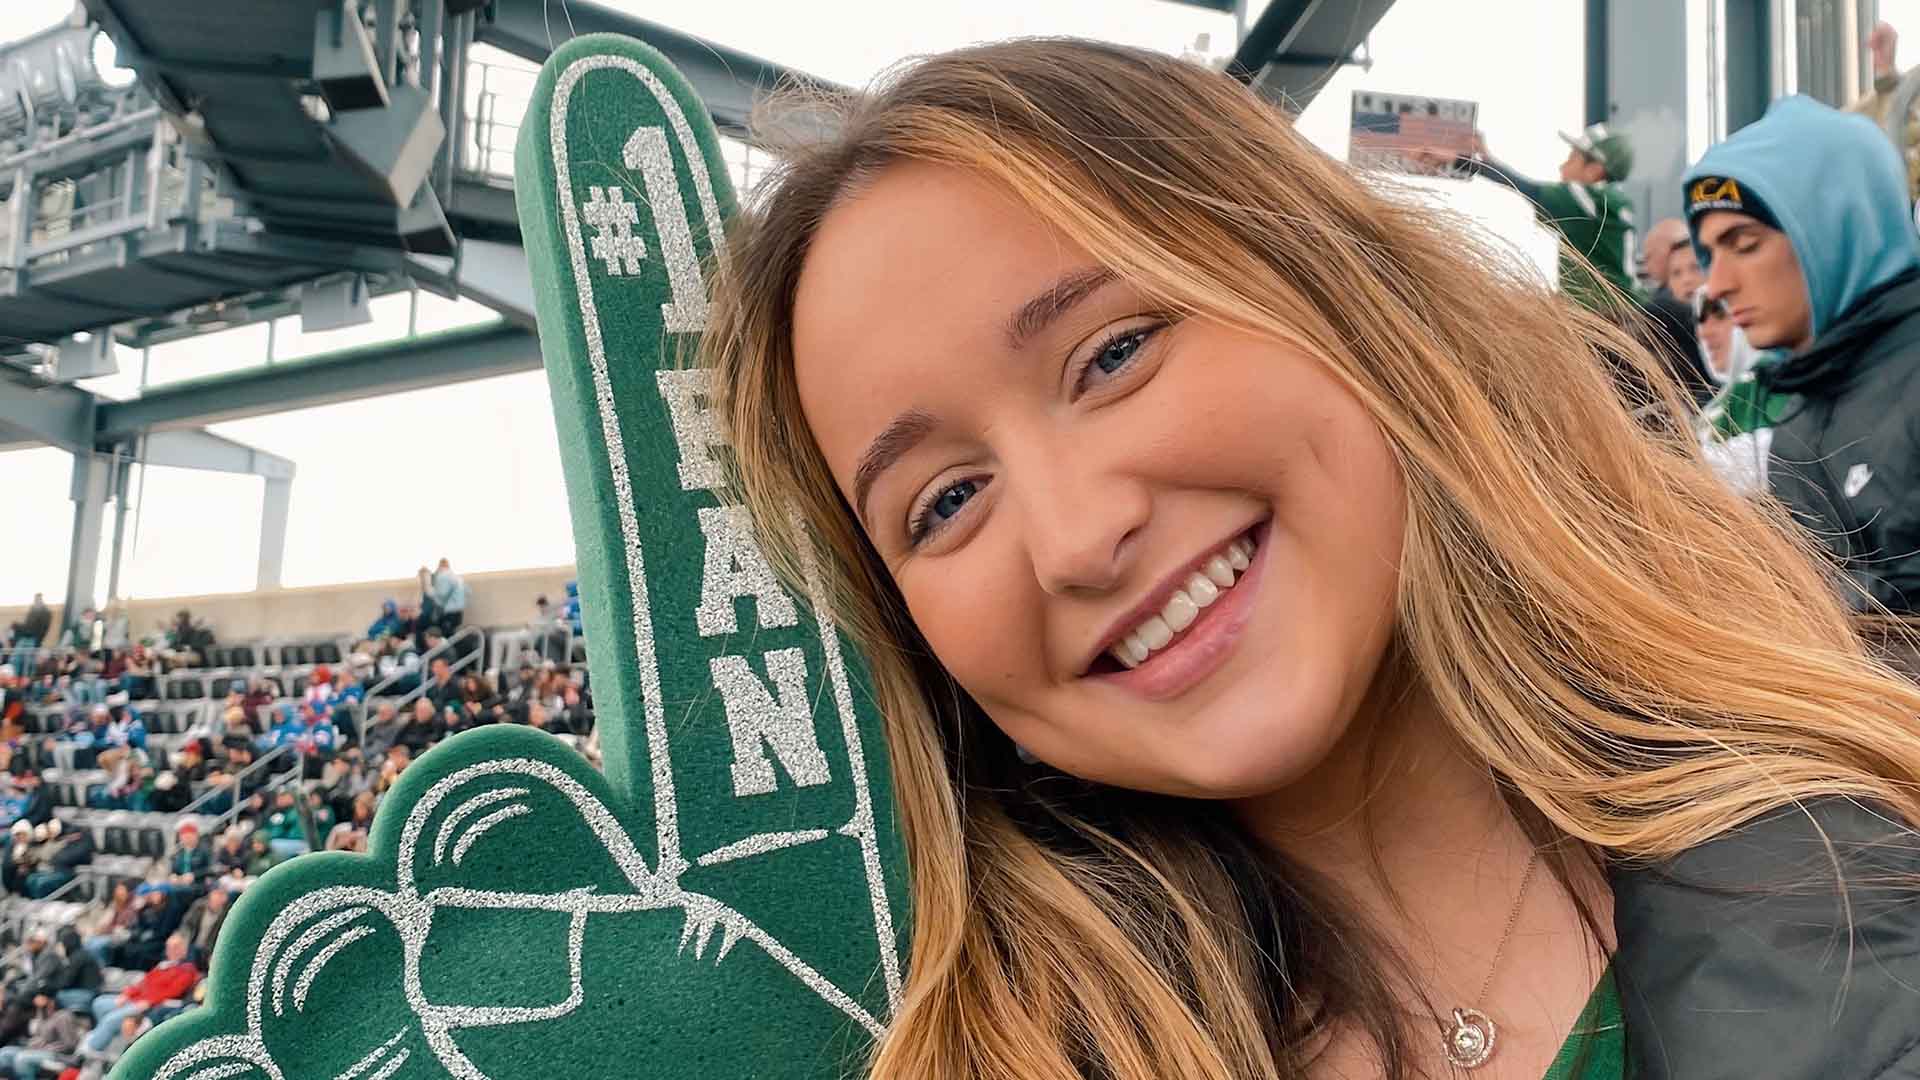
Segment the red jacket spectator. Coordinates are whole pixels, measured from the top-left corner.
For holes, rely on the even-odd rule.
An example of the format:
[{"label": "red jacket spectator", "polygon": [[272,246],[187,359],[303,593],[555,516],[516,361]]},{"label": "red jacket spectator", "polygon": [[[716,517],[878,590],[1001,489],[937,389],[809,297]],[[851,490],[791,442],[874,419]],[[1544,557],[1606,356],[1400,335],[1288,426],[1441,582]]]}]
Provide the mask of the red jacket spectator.
[{"label": "red jacket spectator", "polygon": [[149,1006],[156,1006],[168,1001],[186,999],[202,977],[199,969],[190,961],[163,961],[125,991],[123,995],[129,1003],[143,1003]]}]

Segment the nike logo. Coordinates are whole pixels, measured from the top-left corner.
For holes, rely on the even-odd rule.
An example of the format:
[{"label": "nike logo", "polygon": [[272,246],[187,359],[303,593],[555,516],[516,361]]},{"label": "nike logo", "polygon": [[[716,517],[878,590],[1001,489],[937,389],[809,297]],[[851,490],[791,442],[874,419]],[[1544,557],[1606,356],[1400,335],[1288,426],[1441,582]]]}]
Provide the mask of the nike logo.
[{"label": "nike logo", "polygon": [[1871,466],[1864,463],[1852,465],[1846,475],[1843,488],[1845,495],[1849,498],[1856,497],[1872,479],[1873,471]]}]

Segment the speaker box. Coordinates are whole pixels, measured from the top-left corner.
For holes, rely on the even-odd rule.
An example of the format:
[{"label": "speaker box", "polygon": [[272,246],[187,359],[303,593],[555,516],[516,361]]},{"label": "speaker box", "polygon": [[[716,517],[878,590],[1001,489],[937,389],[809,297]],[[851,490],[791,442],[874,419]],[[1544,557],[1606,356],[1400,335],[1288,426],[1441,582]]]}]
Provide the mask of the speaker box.
[{"label": "speaker box", "polygon": [[330,108],[337,112],[385,107],[389,100],[386,82],[379,72],[374,43],[351,0],[339,0],[317,12],[315,17],[313,77]]},{"label": "speaker box", "polygon": [[327,130],[344,157],[371,180],[384,201],[396,207],[407,207],[430,171],[446,134],[425,90],[402,84],[390,88],[388,107],[337,113]]}]

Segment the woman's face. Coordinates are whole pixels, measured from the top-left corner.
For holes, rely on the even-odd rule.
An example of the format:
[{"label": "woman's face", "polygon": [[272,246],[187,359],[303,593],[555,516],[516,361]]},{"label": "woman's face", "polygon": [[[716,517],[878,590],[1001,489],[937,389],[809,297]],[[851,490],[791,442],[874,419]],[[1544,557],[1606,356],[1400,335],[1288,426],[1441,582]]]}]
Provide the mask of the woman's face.
[{"label": "woman's face", "polygon": [[1405,499],[1396,464],[1378,427],[1314,356],[1194,317],[1175,322],[1102,268],[1098,252],[1079,251],[998,190],[955,170],[901,164],[833,210],[819,228],[797,288],[793,335],[803,413],[835,477],[940,661],[1006,734],[1050,765],[1092,781],[1197,798],[1264,795],[1305,774],[1326,756],[1366,696],[1392,632]]},{"label": "woman's face", "polygon": [[1701,311],[1699,323],[1699,335],[1706,348],[1707,360],[1715,375],[1723,379],[1728,376],[1731,365],[1731,345],[1734,326],[1724,304],[1719,301],[1706,301]]}]

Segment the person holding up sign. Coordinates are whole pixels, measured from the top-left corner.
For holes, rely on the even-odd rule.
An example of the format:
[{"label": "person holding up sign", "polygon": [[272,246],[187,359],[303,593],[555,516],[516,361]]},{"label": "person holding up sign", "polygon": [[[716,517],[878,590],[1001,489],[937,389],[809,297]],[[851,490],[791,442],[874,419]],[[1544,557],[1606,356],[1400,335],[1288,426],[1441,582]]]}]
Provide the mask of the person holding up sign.
[{"label": "person holding up sign", "polygon": [[[1229,78],[1147,52],[1088,42],[1037,40],[983,46],[922,60],[815,130],[729,234],[704,340],[716,416],[768,559],[793,581],[815,567],[870,665],[910,858],[914,934],[904,996],[874,1058],[873,1077],[1190,1078],[1476,1075],[1490,1077],[1864,1077],[1920,1072],[1920,846],[1920,690],[1876,659],[1777,508],[1745,501],[1712,476],[1687,438],[1640,430],[1616,399],[1601,358],[1620,356],[1651,377],[1657,361],[1601,319],[1567,319],[1564,307],[1428,210],[1383,198],[1297,135],[1284,115]],[[1848,965],[1853,929],[1872,938]]]}]

